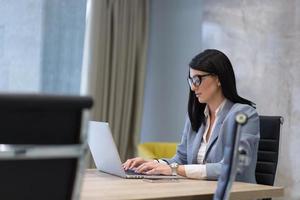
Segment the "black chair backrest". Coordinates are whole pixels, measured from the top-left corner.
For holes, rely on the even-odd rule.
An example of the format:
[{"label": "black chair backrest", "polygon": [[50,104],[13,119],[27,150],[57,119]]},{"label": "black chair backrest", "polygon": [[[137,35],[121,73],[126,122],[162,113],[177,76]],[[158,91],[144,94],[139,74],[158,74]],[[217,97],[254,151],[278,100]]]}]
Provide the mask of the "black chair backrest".
[{"label": "black chair backrest", "polygon": [[258,155],[256,169],[256,180],[258,184],[273,185],[274,183],[278,160],[279,148],[279,143],[281,127],[283,123],[283,117],[279,116],[259,116],[260,120],[260,138],[258,151]]},{"label": "black chair backrest", "polygon": [[8,94],[2,94],[0,98],[0,178],[1,176],[0,189],[1,199],[8,199],[12,200],[23,199],[63,200],[76,199],[79,195],[74,193],[77,186],[80,185],[78,175],[79,171],[82,166],[82,159],[86,151],[86,142],[81,133],[84,109],[92,107],[92,99],[88,97],[64,96],[42,95]]}]

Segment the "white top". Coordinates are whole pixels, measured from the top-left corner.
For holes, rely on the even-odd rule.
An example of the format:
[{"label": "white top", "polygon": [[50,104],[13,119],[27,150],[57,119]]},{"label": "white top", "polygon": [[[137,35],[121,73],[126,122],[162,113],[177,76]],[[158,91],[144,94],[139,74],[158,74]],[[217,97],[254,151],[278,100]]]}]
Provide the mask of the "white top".
[{"label": "white top", "polygon": [[[207,105],[204,111],[204,114],[207,120],[205,131],[203,135],[202,141],[197,155],[197,163],[199,164],[192,164],[184,165],[186,175],[188,178],[199,179],[203,179],[207,178],[206,169],[205,163],[204,165],[203,162],[206,152],[207,145],[211,137],[211,134],[210,135],[208,139],[209,140],[206,140],[206,136],[207,136],[210,125],[210,118],[209,109]],[[216,118],[215,119],[214,124],[212,125],[210,133],[211,133],[213,132],[220,113],[222,110],[226,102],[226,98],[219,106],[216,110],[215,113]],[[163,163],[168,164],[162,160],[159,160],[160,163]]]},{"label": "white top", "polygon": [[[202,142],[201,142],[197,157],[197,163],[199,164],[194,164],[184,165],[185,169],[186,176],[190,178],[200,179],[204,179],[207,178],[206,169],[205,163],[204,165],[203,162],[206,152],[206,148],[209,141],[211,137],[211,133],[208,140],[206,140],[206,139],[210,125],[210,118],[209,109],[207,105],[204,111],[204,112],[204,113],[207,120],[205,131],[203,135]],[[219,114],[223,108],[226,102],[226,98],[219,106],[216,110],[215,113],[216,119],[215,117],[214,123],[211,128],[210,134],[211,132],[212,133],[214,130],[216,123],[218,120]]]}]

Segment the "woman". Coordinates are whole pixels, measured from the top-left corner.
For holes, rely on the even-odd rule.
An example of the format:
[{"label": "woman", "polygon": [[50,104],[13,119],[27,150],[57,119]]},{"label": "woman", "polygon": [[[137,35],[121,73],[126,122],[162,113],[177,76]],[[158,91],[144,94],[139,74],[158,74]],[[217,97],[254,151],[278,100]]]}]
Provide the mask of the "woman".
[{"label": "woman", "polygon": [[190,87],[190,91],[188,105],[188,116],[185,123],[182,139],[180,144],[178,145],[176,154],[173,158],[147,161],[139,157],[127,160],[123,165],[124,169],[134,169],[137,173],[154,174],[162,174],[167,175],[176,174],[190,178],[216,180],[220,174],[223,156],[224,142],[224,138],[226,134],[233,134],[231,133],[226,133],[226,127],[229,122],[229,118],[234,116],[239,112],[243,112],[248,116],[248,120],[241,130],[241,144],[246,151],[250,158],[250,162],[249,166],[245,167],[242,173],[237,175],[237,180],[247,182],[255,183],[255,169],[256,165],[259,136],[259,118],[254,106],[254,103],[239,96],[237,92],[234,72],[231,63],[225,54],[217,50],[209,49],[195,56],[190,63],[188,82]]}]

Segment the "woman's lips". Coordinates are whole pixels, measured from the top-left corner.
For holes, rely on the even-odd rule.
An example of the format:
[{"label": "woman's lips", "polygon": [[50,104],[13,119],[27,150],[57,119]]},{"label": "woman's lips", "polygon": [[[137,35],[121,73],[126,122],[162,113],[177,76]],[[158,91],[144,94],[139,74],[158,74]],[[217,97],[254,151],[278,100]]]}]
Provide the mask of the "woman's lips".
[{"label": "woman's lips", "polygon": [[201,93],[196,93],[196,97],[197,97],[201,96]]}]

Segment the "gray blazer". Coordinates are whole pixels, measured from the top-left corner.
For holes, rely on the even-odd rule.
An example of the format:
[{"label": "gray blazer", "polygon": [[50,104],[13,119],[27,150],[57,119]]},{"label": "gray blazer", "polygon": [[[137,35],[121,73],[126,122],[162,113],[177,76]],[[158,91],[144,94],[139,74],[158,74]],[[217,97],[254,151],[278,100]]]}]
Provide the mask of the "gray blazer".
[{"label": "gray blazer", "polygon": [[[230,117],[234,117],[239,112],[244,112],[248,117],[248,121],[241,129],[241,137],[240,144],[246,151],[250,158],[250,165],[244,168],[243,172],[236,175],[236,180],[251,183],[256,183],[255,175],[255,171],[257,159],[258,144],[260,136],[259,129],[259,117],[255,109],[248,105],[238,103],[234,103],[228,100],[227,100],[216,122],[216,125],[212,133],[211,137],[207,146],[207,150],[204,158],[204,162],[206,166],[207,179],[211,180],[215,180],[219,177],[221,169],[223,157],[223,152],[225,143],[224,136],[227,134],[225,130]],[[187,117],[184,128],[181,143],[177,147],[176,155],[170,159],[164,159],[169,163],[175,162],[179,164],[197,164],[197,156],[205,129],[205,125],[201,125],[197,133],[192,130],[189,118]]]}]

